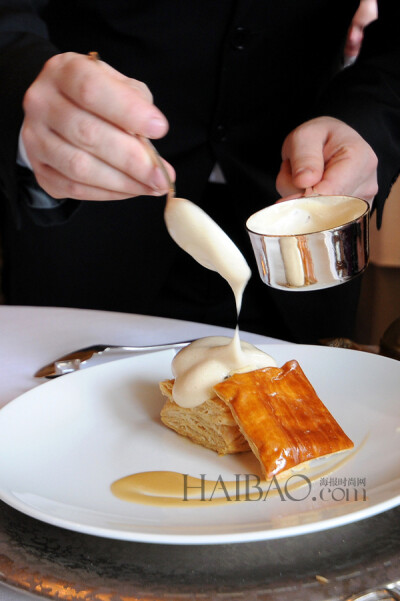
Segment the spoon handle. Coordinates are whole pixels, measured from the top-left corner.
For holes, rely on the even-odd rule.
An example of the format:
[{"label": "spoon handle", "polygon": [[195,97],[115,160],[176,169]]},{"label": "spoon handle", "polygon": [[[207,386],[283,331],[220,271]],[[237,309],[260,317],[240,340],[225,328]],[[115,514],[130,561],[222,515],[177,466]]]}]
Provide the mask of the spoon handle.
[{"label": "spoon handle", "polygon": [[106,353],[124,353],[141,354],[174,348],[181,348],[188,345],[191,341],[181,341],[154,345],[142,346],[130,346],[108,345],[101,344],[85,347],[71,352],[55,360],[39,369],[34,375],[34,377],[41,378],[54,378],[79,370],[81,366],[96,356]]},{"label": "spoon handle", "polygon": [[168,186],[168,198],[175,198],[175,187],[162,160],[160,155],[155,147],[151,141],[147,138],[136,133],[136,137],[145,145],[152,160],[153,165],[160,168],[167,182]]}]

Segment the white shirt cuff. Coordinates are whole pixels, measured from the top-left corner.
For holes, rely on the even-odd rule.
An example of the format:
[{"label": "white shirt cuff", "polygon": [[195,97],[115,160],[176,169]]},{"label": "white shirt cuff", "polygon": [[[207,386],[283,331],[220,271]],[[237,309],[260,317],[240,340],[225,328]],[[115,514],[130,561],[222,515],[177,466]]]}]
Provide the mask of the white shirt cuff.
[{"label": "white shirt cuff", "polygon": [[32,166],[28,158],[22,137],[22,126],[21,128],[18,142],[17,163],[17,164],[21,166],[29,169],[33,171]]}]

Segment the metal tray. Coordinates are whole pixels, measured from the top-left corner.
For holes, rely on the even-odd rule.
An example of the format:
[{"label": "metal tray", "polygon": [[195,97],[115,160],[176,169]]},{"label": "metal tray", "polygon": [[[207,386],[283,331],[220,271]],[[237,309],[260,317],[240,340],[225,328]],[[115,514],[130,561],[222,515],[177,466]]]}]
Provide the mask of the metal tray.
[{"label": "metal tray", "polygon": [[353,595],[360,599],[400,599],[396,592],[371,593],[367,596],[359,597],[360,592],[383,587],[400,579],[400,507],[363,521],[313,534],[253,543],[190,546],[162,545],[126,542],[85,535],[55,527],[31,518],[0,502],[0,581],[21,590],[29,591],[45,598],[73,601],[227,601],[329,601],[347,599]]}]

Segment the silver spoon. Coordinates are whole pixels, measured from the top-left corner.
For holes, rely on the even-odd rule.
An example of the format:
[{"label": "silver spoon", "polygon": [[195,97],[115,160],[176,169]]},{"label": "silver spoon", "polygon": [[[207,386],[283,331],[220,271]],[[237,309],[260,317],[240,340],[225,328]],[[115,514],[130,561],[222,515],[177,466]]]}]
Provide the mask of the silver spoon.
[{"label": "silver spoon", "polygon": [[96,356],[103,354],[122,353],[142,354],[154,352],[161,350],[176,348],[177,349],[188,345],[192,340],[184,341],[144,346],[129,346],[107,345],[102,344],[94,345],[75,350],[63,356],[40,368],[34,375],[34,377],[51,379],[79,370],[83,365]]}]

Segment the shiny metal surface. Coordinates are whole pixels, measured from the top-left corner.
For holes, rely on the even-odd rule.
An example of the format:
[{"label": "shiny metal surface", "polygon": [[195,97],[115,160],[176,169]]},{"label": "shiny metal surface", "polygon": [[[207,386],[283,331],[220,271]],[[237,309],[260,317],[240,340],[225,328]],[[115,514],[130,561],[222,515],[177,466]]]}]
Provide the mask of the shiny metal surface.
[{"label": "shiny metal surface", "polygon": [[264,235],[252,230],[248,220],[247,229],[253,248],[261,278],[264,283],[274,288],[296,291],[305,291],[323,289],[343,283],[362,273],[368,264],[369,250],[369,207],[367,202],[356,199],[365,204],[365,211],[360,217],[346,224],[328,230],[299,235]]},{"label": "shiny metal surface", "polygon": [[359,595],[353,595],[345,601],[400,601],[400,582],[395,583],[391,583],[384,587],[385,588],[376,589],[362,593]]},{"label": "shiny metal surface", "polygon": [[85,364],[97,355],[116,353],[120,355],[129,354],[136,354],[136,355],[174,348],[181,348],[193,341],[179,341],[181,342],[162,343],[162,344],[142,346],[126,346],[98,344],[75,350],[55,360],[35,372],[34,377],[41,378],[55,378],[80,369]]},{"label": "shiny metal surface", "polygon": [[[383,597],[366,597],[371,591],[390,590],[388,583],[396,583],[400,577],[400,507],[363,521],[318,533],[262,542],[225,545],[184,546],[132,543],[79,534],[42,523],[20,513],[0,502],[0,580],[16,588],[35,593],[40,597],[76,601],[252,601],[372,601]],[[397,599],[394,588],[391,592],[393,599]]]}]

